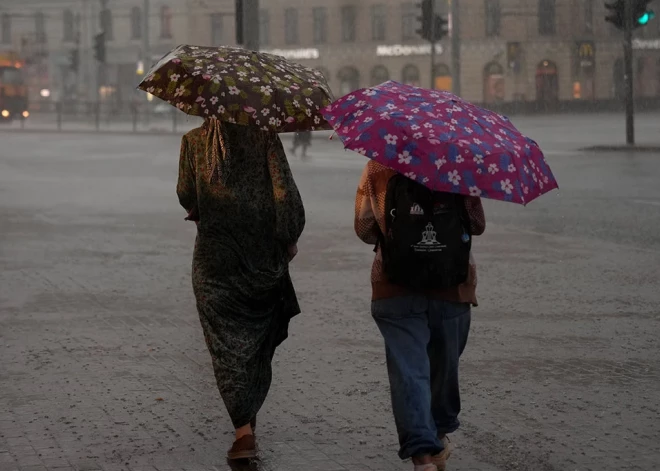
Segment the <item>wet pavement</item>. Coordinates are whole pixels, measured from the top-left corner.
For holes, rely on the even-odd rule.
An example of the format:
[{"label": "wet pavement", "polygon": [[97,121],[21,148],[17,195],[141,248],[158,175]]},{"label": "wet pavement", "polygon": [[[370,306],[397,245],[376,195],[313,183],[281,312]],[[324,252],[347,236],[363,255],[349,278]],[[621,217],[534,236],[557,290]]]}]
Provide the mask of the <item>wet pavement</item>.
[{"label": "wet pavement", "polygon": [[[2,133],[0,151],[0,471],[199,471],[232,469],[223,457],[232,440],[231,427],[218,395],[196,314],[189,275],[195,226],[185,223],[174,193],[179,139],[175,137]],[[660,290],[660,154],[592,153],[571,151],[586,144],[573,124],[546,126],[532,120],[522,124],[545,148],[562,189],[526,207],[486,202],[489,227],[474,246],[479,267],[480,306],[474,310],[472,335],[461,367],[464,397],[463,428],[455,436],[449,470],[656,470],[660,465],[660,338]],[[332,143],[316,141],[313,162],[292,164],[305,201],[309,222],[292,269],[304,312],[292,324],[291,336],[276,358],[274,387],[259,420],[260,461],[234,469],[272,471],[411,470],[396,457],[397,442],[389,402],[382,341],[369,315],[371,249],[358,241],[352,233],[353,198],[363,161]]]}]

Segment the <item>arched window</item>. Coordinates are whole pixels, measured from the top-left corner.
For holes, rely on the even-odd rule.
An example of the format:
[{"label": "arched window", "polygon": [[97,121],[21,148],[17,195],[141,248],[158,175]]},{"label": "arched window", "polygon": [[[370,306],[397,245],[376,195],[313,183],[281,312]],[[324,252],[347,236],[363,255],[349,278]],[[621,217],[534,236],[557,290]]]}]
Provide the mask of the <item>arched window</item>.
[{"label": "arched window", "polygon": [[65,9],[63,12],[63,40],[67,42],[74,41],[75,37],[75,28],[74,24],[75,24],[74,16],[73,12],[69,9]]},{"label": "arched window", "polygon": [[557,65],[553,62],[548,60],[544,60],[539,63],[537,67],[537,75],[557,75]]},{"label": "arched window", "polygon": [[435,65],[435,74],[434,88],[439,90],[452,91],[452,80],[450,68],[445,64],[441,63]]},{"label": "arched window", "polygon": [[340,91],[341,95],[345,95],[350,93],[356,90],[360,87],[359,82],[360,81],[359,72],[353,67],[348,66],[341,69],[338,74],[338,77],[340,81]]},{"label": "arched window", "polygon": [[161,29],[161,38],[168,39],[172,37],[172,12],[170,7],[166,5],[161,7],[160,17]]},{"label": "arched window", "polygon": [[385,66],[381,65],[377,65],[372,69],[370,79],[370,86],[375,86],[387,81],[390,79],[388,70]]},{"label": "arched window", "polygon": [[538,23],[539,35],[544,36],[550,36],[556,33],[556,0],[539,0],[538,17],[539,25]]},{"label": "arched window", "polygon": [[139,7],[133,7],[131,10],[131,35],[132,39],[142,39],[142,34],[143,26],[142,11]]},{"label": "arched window", "polygon": [[557,103],[559,99],[559,92],[558,69],[555,63],[548,60],[544,60],[539,63],[536,70],[536,88],[537,102],[546,107],[549,107]]},{"label": "arched window", "polygon": [[495,103],[504,101],[505,97],[505,84],[504,69],[498,62],[491,62],[484,67],[484,102],[487,104]]},{"label": "arched window", "polygon": [[502,66],[498,63],[496,62],[491,62],[485,66],[484,71],[485,75],[504,75],[504,70]]},{"label": "arched window", "polygon": [[500,4],[499,0],[484,0],[485,4],[485,31],[486,37],[492,37],[500,35],[501,15],[501,11]]},{"label": "arched window", "polygon": [[417,66],[409,64],[404,67],[402,71],[402,82],[407,85],[420,86],[420,74],[419,69]]}]

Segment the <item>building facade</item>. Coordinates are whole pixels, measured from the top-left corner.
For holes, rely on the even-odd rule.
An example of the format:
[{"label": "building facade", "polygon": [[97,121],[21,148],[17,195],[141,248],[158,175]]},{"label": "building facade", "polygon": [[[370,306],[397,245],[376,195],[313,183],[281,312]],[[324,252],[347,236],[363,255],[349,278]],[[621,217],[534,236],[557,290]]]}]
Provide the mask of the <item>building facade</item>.
[{"label": "building facade", "polygon": [[[1,0],[0,5],[0,48],[13,49],[28,59],[31,95],[39,99],[70,98],[92,101],[97,99],[124,102],[141,96],[133,90],[145,68],[177,44],[235,45],[235,2],[231,0]],[[512,102],[537,102],[550,105],[559,101],[605,101],[619,98],[623,91],[622,34],[605,21],[606,11],[603,0],[459,0],[461,94],[471,101],[485,103]],[[431,46],[417,36],[419,9],[417,0],[262,0],[259,30],[263,50],[274,52],[323,71],[337,96],[390,79],[423,86],[452,89],[451,42],[448,36],[436,45],[434,74],[431,70]],[[660,17],[635,32],[635,94],[640,97],[660,97]],[[107,56],[105,66],[94,59],[94,36],[104,30],[106,34]],[[436,9],[446,17],[450,0],[436,0]],[[40,90],[51,89],[51,97],[40,97]],[[71,60],[76,50],[79,58],[75,68]]]},{"label": "building facade", "polygon": [[[472,101],[486,103],[520,101],[552,104],[558,101],[585,100],[611,100],[623,93],[622,34],[605,21],[606,9],[602,0],[460,0],[459,9],[461,61],[460,75],[462,95]],[[430,45],[417,36],[419,10],[418,1],[392,0],[261,0],[260,34],[262,49],[280,54],[323,71],[337,95],[390,79],[423,86],[451,89],[451,42],[447,36],[436,48],[435,73],[431,73]],[[189,3],[192,25],[190,40],[198,44],[234,44],[233,1],[207,0]],[[636,31],[635,92],[638,97],[660,97],[660,21],[656,20]],[[436,8],[446,17],[449,0],[437,0]]]},{"label": "building facade", "polygon": [[[185,2],[178,0],[32,0],[1,0],[0,5],[0,49],[13,50],[27,61],[27,74],[31,100],[34,106],[60,100],[127,102],[139,96],[135,89],[146,63],[150,63],[162,56],[176,44],[187,40],[188,17]],[[102,64],[96,59],[95,36],[104,31],[105,60]]]}]

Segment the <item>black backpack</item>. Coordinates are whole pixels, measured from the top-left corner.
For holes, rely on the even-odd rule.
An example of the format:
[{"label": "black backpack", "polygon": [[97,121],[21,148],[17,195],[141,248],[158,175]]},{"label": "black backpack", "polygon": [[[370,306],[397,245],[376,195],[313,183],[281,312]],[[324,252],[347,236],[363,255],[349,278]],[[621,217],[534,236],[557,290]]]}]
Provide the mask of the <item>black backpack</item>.
[{"label": "black backpack", "polygon": [[468,216],[463,197],[452,193],[435,192],[416,182],[402,175],[395,175],[388,183],[385,205],[386,213],[385,217],[386,233],[382,237],[380,243],[382,253],[384,273],[391,283],[419,290],[441,289],[454,287],[466,281],[469,270],[469,259],[472,241]]}]

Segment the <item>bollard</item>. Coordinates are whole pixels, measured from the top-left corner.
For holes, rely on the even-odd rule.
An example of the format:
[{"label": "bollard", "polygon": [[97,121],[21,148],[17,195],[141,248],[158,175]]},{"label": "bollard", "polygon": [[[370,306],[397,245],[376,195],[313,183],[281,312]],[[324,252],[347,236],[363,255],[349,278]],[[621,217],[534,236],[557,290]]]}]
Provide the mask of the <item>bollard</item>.
[{"label": "bollard", "polygon": [[56,111],[57,130],[60,131],[62,130],[62,103],[57,101],[55,105]]}]

